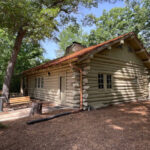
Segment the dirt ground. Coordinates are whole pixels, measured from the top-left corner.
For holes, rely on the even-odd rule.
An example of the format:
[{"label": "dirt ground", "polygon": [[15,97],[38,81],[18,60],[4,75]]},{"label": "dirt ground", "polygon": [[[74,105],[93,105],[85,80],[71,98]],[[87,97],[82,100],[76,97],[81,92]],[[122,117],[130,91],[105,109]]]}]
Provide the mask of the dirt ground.
[{"label": "dirt ground", "polygon": [[[150,102],[140,102],[138,103],[132,103],[124,104],[117,106],[113,106],[105,108],[99,110],[87,111],[82,112],[65,116],[48,121],[32,125],[26,125],[26,121],[33,119],[34,118],[26,118],[10,122],[3,123],[8,126],[6,129],[0,130],[0,150],[149,150],[150,148]],[[45,117],[45,116],[38,116],[35,118]]]}]

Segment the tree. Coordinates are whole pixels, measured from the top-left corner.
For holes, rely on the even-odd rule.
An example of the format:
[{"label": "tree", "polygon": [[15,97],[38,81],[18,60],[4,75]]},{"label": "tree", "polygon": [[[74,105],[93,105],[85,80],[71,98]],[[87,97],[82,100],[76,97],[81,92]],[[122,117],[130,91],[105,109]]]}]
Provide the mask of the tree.
[{"label": "tree", "polygon": [[114,8],[107,12],[105,11],[104,10],[103,15],[98,18],[92,15],[87,16],[87,18],[86,20],[89,24],[94,23],[95,23],[96,27],[96,29],[92,30],[90,34],[88,39],[89,45],[94,45],[113,38],[122,34],[133,31],[139,36],[147,48],[148,50],[150,46],[150,37],[149,39],[150,31],[150,6],[150,1],[148,0],[142,0],[140,4],[137,0],[132,0],[134,1],[127,1],[127,4],[125,8]]},{"label": "tree", "polygon": [[[19,83],[20,73],[24,70],[28,69],[37,65],[45,61],[44,56],[43,58],[43,53],[44,51],[37,42],[29,42],[24,40],[22,44],[22,46],[19,54],[18,57],[15,68],[10,87],[10,91],[13,92],[18,92],[19,90],[20,85]],[[13,40],[12,42],[13,37],[10,37],[6,31],[0,29],[0,50],[1,55],[0,60],[0,89],[2,89],[2,84],[4,76],[8,62],[9,58],[10,57],[13,45]]]},{"label": "tree", "polygon": [[95,44],[100,43],[113,38],[122,34],[133,31],[134,29],[134,27],[129,24],[132,24],[131,20],[132,16],[132,14],[128,8],[113,8],[108,12],[104,10],[103,13],[103,15],[98,18],[95,18],[93,17],[95,25],[96,25],[96,29],[92,30],[89,37],[89,45],[91,45]]},{"label": "tree", "polygon": [[150,1],[148,0],[131,0],[133,1],[126,0],[127,6],[129,8],[133,11],[134,17],[134,23],[135,25],[140,38],[141,38],[144,44],[148,51],[150,51],[150,10],[149,12],[150,8]]},{"label": "tree", "polygon": [[10,0],[4,1],[6,0],[0,0],[0,28],[2,29],[6,29],[10,35],[15,36],[13,48],[10,60],[9,61],[6,71],[6,73],[3,85],[2,94],[8,102],[9,93],[9,89],[12,76],[18,53],[19,53],[22,43],[23,39],[25,38],[31,41],[35,41],[40,40],[46,37],[50,38],[54,36],[54,31],[58,31],[58,26],[67,22],[72,18],[70,14],[78,10],[78,8],[79,4],[87,7],[91,6],[95,6],[97,4],[97,0],[78,0],[80,1],[74,0],[36,0]]},{"label": "tree", "polygon": [[1,63],[0,68],[0,90],[1,88],[3,79],[4,75],[3,75],[5,71],[7,66],[7,62],[8,62],[11,51],[11,50],[13,43],[14,42],[11,42],[9,38],[7,33],[4,31],[0,29],[0,55],[1,53],[0,58],[0,65]]},{"label": "tree", "polygon": [[67,47],[72,44],[72,42],[76,41],[77,42],[82,43],[82,45],[88,46],[87,43],[88,43],[87,39],[88,35],[82,31],[84,30],[82,29],[78,26],[70,25],[62,31],[59,35],[59,40],[58,44],[60,49],[55,51],[57,52],[56,53],[57,57],[63,56]]}]

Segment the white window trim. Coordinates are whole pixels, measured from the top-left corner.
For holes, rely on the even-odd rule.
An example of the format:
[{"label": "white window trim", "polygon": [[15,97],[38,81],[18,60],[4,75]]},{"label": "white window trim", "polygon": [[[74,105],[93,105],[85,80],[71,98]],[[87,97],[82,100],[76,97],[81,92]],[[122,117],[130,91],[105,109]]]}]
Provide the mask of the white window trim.
[{"label": "white window trim", "polygon": [[[41,77],[37,76],[39,77],[35,77],[34,83],[35,81],[34,88],[37,89],[43,89],[44,87],[44,77],[43,76]],[[42,82],[43,79],[43,83]],[[41,85],[43,84],[43,86]],[[39,82],[39,80],[40,80],[40,81]]]},{"label": "white window trim", "polygon": [[[106,91],[113,90],[113,74],[111,73],[104,73],[100,72],[97,74],[102,74],[103,74],[104,84],[104,88],[99,88],[98,77],[98,75],[97,76],[97,83],[98,85],[97,84],[98,89],[102,91],[103,89],[103,91],[108,90]],[[111,75],[111,88],[107,88],[107,75]]]}]

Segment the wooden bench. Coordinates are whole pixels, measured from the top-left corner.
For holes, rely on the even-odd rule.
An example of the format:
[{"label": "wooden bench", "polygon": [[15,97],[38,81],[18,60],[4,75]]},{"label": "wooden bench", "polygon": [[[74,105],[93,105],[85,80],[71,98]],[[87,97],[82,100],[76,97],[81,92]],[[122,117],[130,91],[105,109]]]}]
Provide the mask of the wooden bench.
[{"label": "wooden bench", "polygon": [[30,97],[31,96],[22,96],[24,97],[19,97],[11,98],[9,99],[9,103],[8,104],[12,106],[16,105],[27,104],[31,102]]}]

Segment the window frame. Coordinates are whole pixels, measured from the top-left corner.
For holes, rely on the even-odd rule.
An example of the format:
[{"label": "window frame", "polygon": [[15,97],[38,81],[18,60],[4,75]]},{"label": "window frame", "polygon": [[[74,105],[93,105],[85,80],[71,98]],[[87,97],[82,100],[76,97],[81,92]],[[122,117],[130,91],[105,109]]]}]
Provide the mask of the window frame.
[{"label": "window frame", "polygon": [[[112,74],[106,74],[106,88],[108,89],[112,89],[113,85],[112,87]],[[108,80],[108,76],[110,76],[110,80]],[[108,82],[109,81],[111,82]],[[108,87],[109,86],[111,87]]]},{"label": "window frame", "polygon": [[39,88],[37,89],[41,88],[44,88],[44,77],[35,77],[34,84],[34,88]]},{"label": "window frame", "polygon": [[[104,85],[105,85],[104,81],[104,74],[102,73],[98,73],[98,77],[97,75],[98,79],[98,89],[104,89],[105,88]],[[102,76],[103,78],[101,80],[101,78]],[[102,81],[102,82],[101,83],[101,81]],[[100,87],[101,86],[103,87]],[[101,76],[101,77],[100,77],[100,76]]]},{"label": "window frame", "polygon": [[[98,85],[97,86],[99,90],[112,90],[113,88],[113,74],[109,73],[106,73],[98,72],[97,77],[97,83]],[[103,88],[99,88],[99,75],[102,74],[103,74]],[[107,76],[110,75],[111,77],[111,85],[110,83],[111,87],[112,88],[108,88]]]}]

